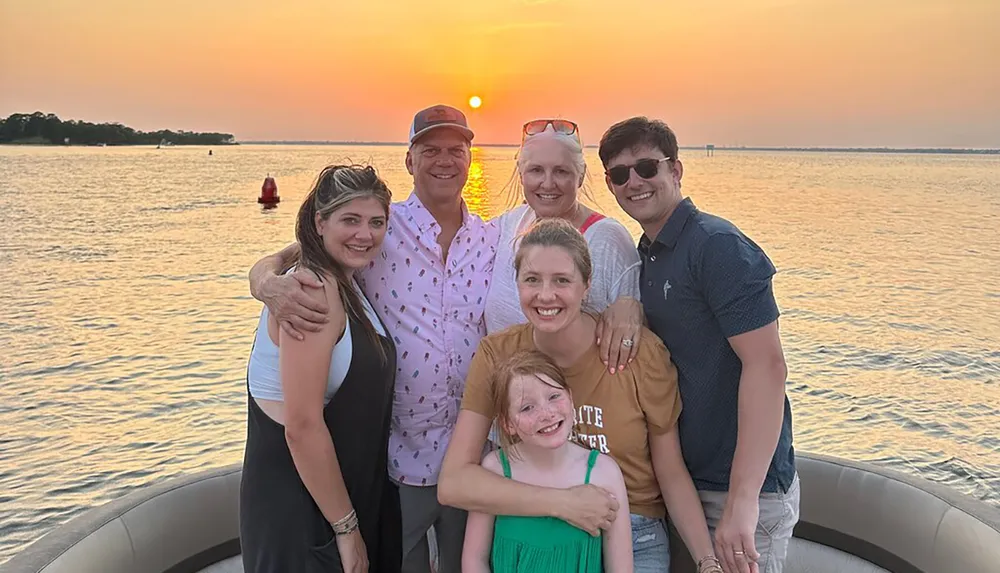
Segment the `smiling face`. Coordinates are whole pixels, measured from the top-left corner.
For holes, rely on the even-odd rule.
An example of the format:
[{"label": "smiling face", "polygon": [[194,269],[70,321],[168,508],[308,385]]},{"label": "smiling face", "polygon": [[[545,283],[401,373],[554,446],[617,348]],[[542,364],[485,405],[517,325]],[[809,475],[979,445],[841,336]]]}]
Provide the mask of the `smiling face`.
[{"label": "smiling face", "polygon": [[515,376],[509,384],[509,403],[507,432],[525,445],[549,449],[557,448],[566,443],[572,431],[574,419],[574,410],[570,392],[543,374],[524,374]]},{"label": "smiling face", "polygon": [[584,174],[580,169],[576,154],[566,142],[560,140],[558,136],[547,132],[527,138],[521,150],[518,165],[525,200],[537,217],[567,217],[572,215],[577,205],[577,193],[583,182]]},{"label": "smiling face", "polygon": [[[640,224],[648,237],[654,239],[682,198],[680,182],[683,174],[683,166],[678,159],[659,162],[657,174],[648,179],[641,177],[634,168],[629,170],[629,180],[621,185],[615,185],[607,175],[605,176],[607,185],[621,207],[626,213]],[[609,170],[617,166],[632,166],[642,159],[660,160],[666,157],[660,149],[647,145],[641,145],[626,149],[608,161],[606,168]]]},{"label": "smiling face", "polygon": [[406,159],[407,170],[413,177],[415,190],[421,200],[431,203],[445,203],[457,200],[468,178],[471,156],[469,141],[460,132],[450,129],[440,128],[429,132],[418,139],[407,152]]},{"label": "smiling face", "polygon": [[520,258],[520,264],[517,274],[517,283],[520,303],[523,312],[529,321],[538,331],[548,333],[559,332],[580,317],[583,302],[586,298],[589,286],[585,280],[581,271],[571,255],[565,248],[558,246],[532,246],[523,248]]},{"label": "smiling face", "polygon": [[351,271],[359,269],[369,264],[380,249],[386,232],[387,213],[384,206],[374,197],[368,196],[351,200],[324,218],[320,213],[316,213],[316,229],[322,240],[324,247],[334,260],[346,270]]}]

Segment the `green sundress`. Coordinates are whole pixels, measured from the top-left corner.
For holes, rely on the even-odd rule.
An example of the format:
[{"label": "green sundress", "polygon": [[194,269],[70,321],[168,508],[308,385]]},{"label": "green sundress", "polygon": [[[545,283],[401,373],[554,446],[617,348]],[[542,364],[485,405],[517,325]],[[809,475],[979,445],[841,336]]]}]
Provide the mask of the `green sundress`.
[{"label": "green sundress", "polygon": [[[491,554],[491,568],[494,573],[599,573],[603,572],[602,555],[602,537],[593,537],[587,532],[557,518],[542,516],[496,516]],[[589,484],[591,473],[599,452],[593,449],[588,459],[585,482]],[[499,455],[505,477],[511,478],[510,463],[501,448]]]}]

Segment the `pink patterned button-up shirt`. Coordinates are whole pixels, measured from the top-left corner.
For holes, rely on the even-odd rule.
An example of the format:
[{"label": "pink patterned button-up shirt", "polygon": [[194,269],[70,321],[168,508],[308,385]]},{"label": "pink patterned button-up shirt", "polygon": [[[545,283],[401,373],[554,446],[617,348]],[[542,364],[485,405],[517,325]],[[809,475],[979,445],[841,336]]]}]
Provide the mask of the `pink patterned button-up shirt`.
[{"label": "pink patterned button-up shirt", "polygon": [[469,363],[480,340],[486,334],[483,315],[499,234],[497,226],[469,213],[463,204],[463,222],[448,250],[448,259],[444,263],[437,239],[441,227],[413,192],[406,201],[391,205],[388,228],[380,255],[358,277],[361,286],[393,337],[397,348],[397,366],[392,420],[389,443],[389,475],[398,483],[420,486],[436,485],[446,448],[457,419]]}]

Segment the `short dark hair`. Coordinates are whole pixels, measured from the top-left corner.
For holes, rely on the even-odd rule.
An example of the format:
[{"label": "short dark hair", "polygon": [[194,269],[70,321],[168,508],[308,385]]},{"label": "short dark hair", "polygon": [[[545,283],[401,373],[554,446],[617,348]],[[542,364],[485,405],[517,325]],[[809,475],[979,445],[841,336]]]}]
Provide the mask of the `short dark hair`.
[{"label": "short dark hair", "polygon": [[673,161],[678,160],[678,147],[676,135],[666,123],[660,120],[651,120],[643,116],[638,116],[616,123],[605,132],[601,139],[599,149],[599,156],[604,167],[608,166],[609,161],[627,149],[642,145],[658,148]]}]

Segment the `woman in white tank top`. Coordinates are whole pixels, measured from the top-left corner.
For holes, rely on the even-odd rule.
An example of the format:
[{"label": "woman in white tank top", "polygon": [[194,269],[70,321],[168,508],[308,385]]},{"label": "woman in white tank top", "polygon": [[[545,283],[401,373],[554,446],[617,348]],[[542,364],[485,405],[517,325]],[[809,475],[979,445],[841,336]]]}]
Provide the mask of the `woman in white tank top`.
[{"label": "woman in white tank top", "polygon": [[297,244],[302,248],[296,265],[314,272],[324,286],[305,290],[308,295],[330,307],[329,320],[318,332],[309,332],[300,340],[283,331],[265,307],[262,312],[248,370],[248,431],[240,491],[240,539],[244,570],[248,573],[367,571],[374,573],[400,573],[402,552],[399,496],[387,473],[388,438],[394,386],[396,348],[353,278],[354,271],[368,265],[380,249],[385,235],[391,194],[372,167],[333,166],[325,168],[299,210],[296,227]]}]

